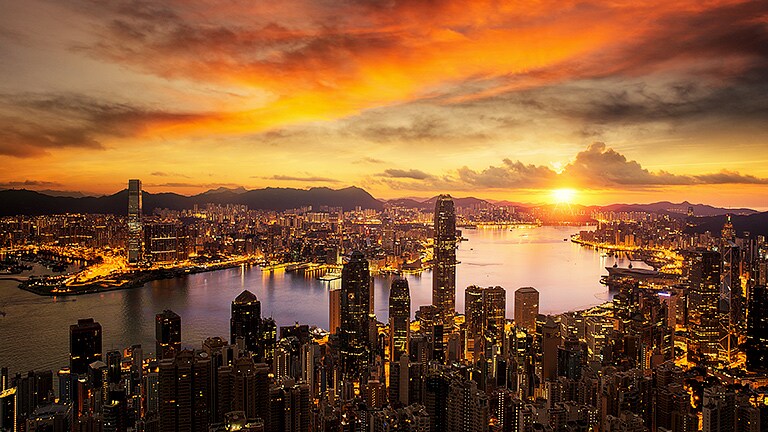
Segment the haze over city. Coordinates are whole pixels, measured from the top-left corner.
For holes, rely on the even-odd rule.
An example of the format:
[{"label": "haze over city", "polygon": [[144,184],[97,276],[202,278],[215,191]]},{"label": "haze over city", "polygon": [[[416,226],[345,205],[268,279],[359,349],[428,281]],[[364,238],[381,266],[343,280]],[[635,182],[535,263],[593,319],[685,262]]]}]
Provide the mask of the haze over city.
[{"label": "haze over city", "polygon": [[363,187],[377,198],[430,197],[442,192],[521,202],[571,201],[586,204],[671,200],[765,209],[768,157],[768,44],[765,1],[589,2],[545,1],[504,5],[493,2],[345,2],[289,1],[276,4],[204,1],[118,1],[106,3],[82,2],[3,1],[0,19],[0,94],[0,163],[9,168],[0,173],[0,187],[110,194],[124,188],[124,178],[143,178],[146,191],[192,194],[219,187]]}]

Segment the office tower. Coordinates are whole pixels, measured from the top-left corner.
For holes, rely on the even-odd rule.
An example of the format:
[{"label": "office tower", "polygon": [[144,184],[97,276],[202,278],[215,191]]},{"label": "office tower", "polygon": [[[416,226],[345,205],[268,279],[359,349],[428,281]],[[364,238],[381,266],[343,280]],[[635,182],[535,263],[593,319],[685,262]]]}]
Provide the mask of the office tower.
[{"label": "office tower", "polygon": [[227,412],[236,411],[243,411],[248,419],[261,418],[264,422],[268,429],[270,419],[269,406],[269,388],[270,384],[269,367],[263,363],[254,363],[252,357],[242,357],[234,361],[232,365],[219,368],[217,389],[211,389],[218,392],[218,408],[217,421],[221,421]]},{"label": "office tower", "polygon": [[486,432],[488,429],[488,421],[489,417],[488,408],[488,398],[484,391],[479,390],[476,382],[471,380],[455,379],[451,382],[449,392],[447,398],[447,429],[444,430],[459,432]]},{"label": "office tower", "polygon": [[433,277],[432,304],[437,308],[439,323],[444,325],[446,335],[451,332],[454,324],[453,320],[455,313],[456,248],[456,231],[455,226],[456,220],[453,199],[448,195],[439,195],[436,200],[434,216],[434,254]]},{"label": "office tower", "polygon": [[306,383],[297,383],[290,379],[285,379],[280,386],[272,387],[269,392],[270,398],[270,416],[271,430],[279,432],[309,432],[310,428],[310,405],[309,388]]},{"label": "office tower", "polygon": [[262,321],[260,351],[257,357],[261,361],[267,364],[272,364],[274,357],[275,349],[277,341],[277,327],[276,323],[272,317],[262,319]]},{"label": "office tower", "polygon": [[22,418],[18,415],[20,395],[16,386],[12,386],[9,380],[7,368],[2,368],[2,373],[0,376],[0,401],[0,430],[11,432],[18,432]]},{"label": "office tower", "polygon": [[71,401],[72,393],[72,377],[69,368],[63,368],[57,372],[58,382],[58,394],[59,402],[62,403]]},{"label": "office tower", "polygon": [[481,335],[483,324],[483,288],[473,285],[467,287],[465,290],[465,321],[468,339],[473,339],[477,336]]},{"label": "office tower", "polygon": [[147,262],[156,263],[169,263],[186,260],[189,256],[189,234],[187,228],[181,222],[172,220],[162,220],[142,224],[142,228],[144,236],[144,258]]},{"label": "office tower", "polygon": [[181,317],[170,310],[165,310],[161,313],[156,315],[156,355],[158,360],[174,357],[172,356],[181,351]]},{"label": "office tower", "polygon": [[136,179],[130,179],[128,186],[128,243],[127,247],[128,251],[128,263],[135,264],[141,261],[143,257],[143,240],[142,217],[142,185],[140,180]]},{"label": "office tower", "polygon": [[722,315],[719,311],[720,291],[720,277],[721,257],[718,252],[699,250],[688,253],[684,268],[684,277],[688,279],[689,289],[689,327],[688,356],[689,360],[697,364],[717,364],[720,347],[720,341],[723,334],[721,321]]},{"label": "office tower", "polygon": [[398,278],[392,281],[389,296],[389,325],[390,329],[389,346],[389,350],[390,362],[394,362],[399,360],[402,354],[407,354],[410,334],[410,308],[411,304],[409,288],[407,280],[403,278]]},{"label": "office tower", "polygon": [[346,377],[360,378],[367,370],[370,353],[369,328],[370,297],[371,285],[368,263],[361,252],[356,251],[351,254],[350,260],[343,266],[341,288],[341,323],[340,330],[341,360],[342,371]]},{"label": "office tower", "polygon": [[89,364],[95,361],[100,361],[102,357],[102,330],[101,325],[92,318],[80,319],[77,324],[70,326],[70,370],[72,374],[78,375],[87,373]]},{"label": "office tower", "polygon": [[260,334],[262,325],[261,314],[261,306],[260,302],[254,294],[248,290],[245,290],[237,296],[231,304],[230,335],[230,343],[235,344],[238,337],[243,338],[246,351],[256,355],[259,351]]},{"label": "office tower", "polygon": [[522,287],[515,291],[514,312],[514,318],[516,326],[524,329],[530,333],[536,332],[536,321],[539,311],[539,293],[534,287]]},{"label": "office tower", "polygon": [[483,290],[483,331],[485,347],[487,349],[493,346],[500,348],[503,342],[506,319],[505,317],[506,309],[506,291],[500,286],[488,287]]},{"label": "office tower", "polygon": [[704,389],[702,408],[702,431],[707,432],[734,432],[736,408],[734,391],[720,386],[715,386]]},{"label": "office tower", "polygon": [[582,374],[583,352],[579,342],[576,338],[565,338],[563,346],[557,347],[557,375],[565,377],[571,380],[579,380]]},{"label": "office tower", "polygon": [[341,325],[341,288],[332,288],[329,292],[329,332],[332,334],[337,334]]},{"label": "office tower", "polygon": [[[451,386],[450,378],[445,374],[441,373],[433,373],[426,377],[424,388],[424,404],[430,419],[430,431],[446,431],[448,426],[448,396]],[[419,399],[411,398],[413,403]]]},{"label": "office tower", "polygon": [[118,351],[108,351],[106,354],[106,362],[108,369],[108,384],[117,384],[120,382],[122,373],[121,367],[122,365],[122,354]]},{"label": "office tower", "polygon": [[764,373],[768,371],[768,287],[765,285],[753,285],[750,290],[749,297],[749,305],[747,319],[746,365],[748,370]]},{"label": "office tower", "polygon": [[209,423],[210,371],[210,361],[204,353],[198,354],[189,350],[184,350],[177,353],[171,358],[162,359],[159,363],[158,382],[160,432],[207,432]]},{"label": "office tower", "polygon": [[557,349],[560,344],[561,339],[558,325],[548,316],[545,323],[540,327],[542,342],[542,382],[555,379],[557,375]]}]

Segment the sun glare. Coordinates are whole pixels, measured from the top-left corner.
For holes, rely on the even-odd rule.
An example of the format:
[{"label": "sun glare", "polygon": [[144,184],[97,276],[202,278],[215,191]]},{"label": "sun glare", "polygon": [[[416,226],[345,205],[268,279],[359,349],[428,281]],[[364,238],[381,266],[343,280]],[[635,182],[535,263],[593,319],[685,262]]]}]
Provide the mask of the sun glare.
[{"label": "sun glare", "polygon": [[568,204],[572,203],[575,197],[576,193],[575,189],[565,188],[557,189],[552,190],[552,198],[555,203],[560,204]]}]

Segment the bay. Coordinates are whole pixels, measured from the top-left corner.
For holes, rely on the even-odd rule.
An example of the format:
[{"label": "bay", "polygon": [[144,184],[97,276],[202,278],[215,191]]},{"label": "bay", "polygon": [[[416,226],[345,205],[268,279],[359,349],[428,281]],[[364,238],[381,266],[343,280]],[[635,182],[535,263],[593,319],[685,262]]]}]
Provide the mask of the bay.
[{"label": "bay", "polygon": [[[0,310],[7,314],[0,318],[0,366],[8,366],[11,373],[45,369],[56,369],[68,365],[69,326],[81,318],[92,317],[103,325],[103,350],[120,350],[133,344],[142,344],[146,353],[154,352],[154,315],[169,308],[182,316],[182,342],[185,347],[198,348],[207,336],[220,336],[227,339],[229,335],[230,302],[244,289],[252,291],[262,303],[262,315],[274,317],[280,327],[296,322],[328,328],[328,289],[340,285],[340,280],[328,282],[280,271],[274,273],[264,272],[258,267],[241,267],[147,283],[142,288],[55,299],[38,296],[18,289],[14,281],[0,281]],[[590,307],[609,300],[607,288],[599,283],[599,278],[617,259],[602,256],[597,251],[563,240],[584,227],[546,227],[503,229],[463,229],[463,235],[468,241],[461,242],[458,252],[456,307],[460,313],[464,311],[464,290],[468,285],[501,286],[507,290],[507,317],[512,318],[514,290],[523,286],[532,286],[540,291],[540,313],[553,314]],[[408,276],[412,301],[412,314],[422,305],[431,304],[431,271]],[[386,322],[389,287],[392,277],[375,277],[375,311],[379,321]],[[629,262],[619,257],[618,264],[625,267]]]}]

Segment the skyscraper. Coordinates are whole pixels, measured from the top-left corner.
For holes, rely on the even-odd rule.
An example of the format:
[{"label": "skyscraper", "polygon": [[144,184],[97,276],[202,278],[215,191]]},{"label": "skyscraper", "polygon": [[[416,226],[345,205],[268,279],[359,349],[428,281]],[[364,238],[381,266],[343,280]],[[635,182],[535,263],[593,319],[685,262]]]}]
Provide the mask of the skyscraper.
[{"label": "skyscraper", "polygon": [[359,378],[367,367],[370,354],[369,327],[370,297],[371,284],[368,263],[361,252],[356,251],[351,254],[349,262],[344,265],[342,270],[341,295],[341,316],[340,337],[342,372],[349,377]]},{"label": "skyscraper", "polygon": [[482,296],[483,292],[483,288],[472,284],[465,289],[465,320],[467,331],[467,336],[469,339],[473,339],[482,333],[483,319],[483,301]]},{"label": "skyscraper", "polygon": [[140,180],[136,179],[130,179],[128,186],[128,243],[127,247],[128,251],[128,263],[133,264],[137,263],[142,260],[143,254],[142,204],[142,185]]},{"label": "skyscraper", "polygon": [[70,370],[72,374],[86,374],[90,363],[102,360],[102,326],[92,318],[80,319],[77,324],[70,326]]},{"label": "skyscraper", "polygon": [[490,287],[483,290],[483,330],[486,349],[492,346],[501,347],[504,337],[504,332],[506,320],[505,314],[506,312],[506,291],[500,286]]},{"label": "skyscraper", "polygon": [[389,297],[389,318],[390,334],[389,353],[391,362],[399,361],[401,354],[408,354],[408,348],[410,333],[410,308],[411,304],[409,286],[407,280],[403,278],[399,278],[392,281]]},{"label": "skyscraper", "polygon": [[522,328],[531,333],[536,332],[536,321],[539,311],[539,293],[534,287],[522,287],[515,291],[514,318],[516,326]]},{"label": "skyscraper", "polygon": [[156,315],[156,355],[158,360],[171,358],[177,353],[181,351],[181,317],[170,310],[165,310],[161,313]]},{"label": "skyscraper", "polygon": [[230,335],[230,343],[235,344],[238,337],[243,338],[246,350],[254,354],[259,353],[259,347],[261,328],[261,306],[260,302],[254,294],[248,290],[245,290],[237,296],[231,304]]},{"label": "skyscraper", "polygon": [[764,285],[755,285],[750,288],[748,315],[747,316],[747,330],[746,363],[747,369],[751,371],[764,372],[768,371],[768,288]]},{"label": "skyscraper", "polygon": [[453,327],[453,320],[455,313],[456,250],[456,221],[454,204],[450,195],[439,195],[436,201],[434,216],[434,257],[432,303],[438,310],[438,319],[444,326],[447,334]]},{"label": "skyscraper", "polygon": [[341,325],[341,288],[334,288],[329,291],[329,330],[331,334],[335,334],[338,332]]},{"label": "skyscraper", "polygon": [[689,289],[689,323],[688,360],[699,364],[717,364],[720,347],[720,342],[723,331],[721,320],[723,314],[719,313],[721,256],[718,252],[701,250],[688,252],[684,268],[684,277],[688,279]]},{"label": "skyscraper", "polygon": [[189,350],[179,351],[173,358],[165,359],[159,362],[159,404],[160,432],[207,432],[209,423],[210,381],[211,366],[210,361],[205,353],[197,354]]}]

